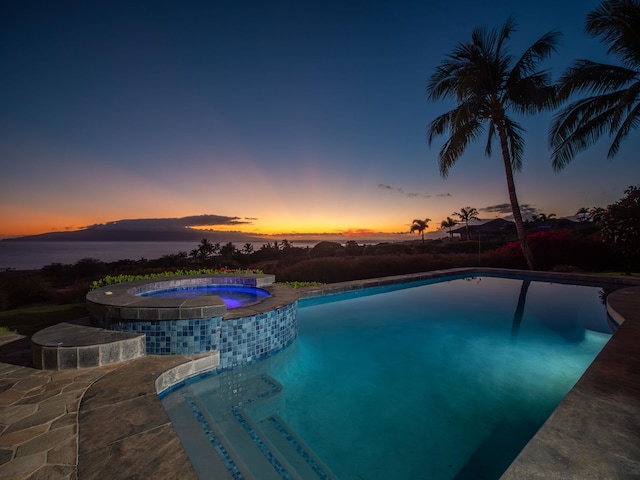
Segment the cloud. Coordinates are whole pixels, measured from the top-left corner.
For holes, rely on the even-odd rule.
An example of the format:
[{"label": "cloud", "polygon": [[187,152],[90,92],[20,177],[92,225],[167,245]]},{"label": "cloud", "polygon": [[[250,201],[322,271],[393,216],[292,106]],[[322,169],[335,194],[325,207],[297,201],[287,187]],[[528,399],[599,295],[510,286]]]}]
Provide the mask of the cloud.
[{"label": "cloud", "polygon": [[[484,212],[501,215],[507,215],[511,216],[512,212],[510,203],[503,203],[501,204],[493,205],[485,207],[479,209],[479,211]],[[540,211],[532,205],[528,204],[520,204],[520,209],[523,216],[536,214]]]},{"label": "cloud", "polygon": [[398,193],[408,198],[414,198],[418,197],[421,198],[444,197],[450,197],[453,196],[449,193],[427,194],[412,192],[407,192],[400,187],[393,187],[389,185],[381,183],[377,185],[377,188]]},{"label": "cloud", "polygon": [[177,218],[128,219],[119,220],[100,224],[90,225],[87,229],[95,230],[126,231],[180,231],[190,227],[200,227],[207,226],[211,227],[219,225],[243,225],[252,223],[246,219],[243,220],[238,217],[233,217],[207,214]]},{"label": "cloud", "polygon": [[479,211],[490,213],[506,214],[511,213],[511,207],[509,203],[501,203],[503,204],[499,204],[485,207],[479,209]]}]

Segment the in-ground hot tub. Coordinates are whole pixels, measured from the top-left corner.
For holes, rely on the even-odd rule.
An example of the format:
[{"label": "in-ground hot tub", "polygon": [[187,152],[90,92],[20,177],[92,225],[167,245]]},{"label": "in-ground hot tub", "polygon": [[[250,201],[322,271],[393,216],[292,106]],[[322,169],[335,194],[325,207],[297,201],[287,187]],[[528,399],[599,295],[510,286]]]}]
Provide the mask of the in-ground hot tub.
[{"label": "in-ground hot tub", "polygon": [[[297,337],[297,322],[298,294],[294,289],[274,283],[274,275],[202,275],[143,280],[102,287],[88,293],[86,299],[93,323],[100,327],[116,331],[145,333],[146,354],[193,354],[220,351],[220,368],[225,369],[249,363],[277,352],[291,343]],[[229,308],[217,290],[221,289],[263,292],[247,303]],[[153,296],[159,292],[172,292],[168,295]]]}]

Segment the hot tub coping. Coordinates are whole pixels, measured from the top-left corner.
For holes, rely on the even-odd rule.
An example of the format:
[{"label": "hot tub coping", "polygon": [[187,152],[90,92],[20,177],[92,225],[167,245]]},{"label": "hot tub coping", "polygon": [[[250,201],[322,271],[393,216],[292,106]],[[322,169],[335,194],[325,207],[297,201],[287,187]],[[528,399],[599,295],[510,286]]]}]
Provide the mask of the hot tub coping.
[{"label": "hot tub coping", "polygon": [[[162,321],[180,319],[180,320],[197,319],[229,316],[226,306],[219,296],[204,296],[188,298],[173,298],[143,297],[138,294],[155,290],[204,285],[245,285],[264,289],[273,296],[274,290],[282,290],[275,283],[275,276],[266,274],[207,274],[145,279],[101,287],[88,293],[86,297],[87,306],[93,318],[98,319],[107,317],[113,320],[130,321],[142,320],[147,321],[151,320]],[[247,308],[254,313],[273,306],[271,301],[264,304],[271,296],[261,302],[250,306],[237,308],[231,317],[235,318]]]}]

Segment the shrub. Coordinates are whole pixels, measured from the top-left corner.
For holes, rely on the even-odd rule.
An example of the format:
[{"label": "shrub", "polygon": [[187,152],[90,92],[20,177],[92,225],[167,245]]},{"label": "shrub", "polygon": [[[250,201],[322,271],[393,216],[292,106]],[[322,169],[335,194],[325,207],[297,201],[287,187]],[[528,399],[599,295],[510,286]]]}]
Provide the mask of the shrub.
[{"label": "shrub", "polygon": [[[557,232],[545,231],[547,232],[538,232],[527,236],[527,241],[534,255],[535,267],[542,270],[549,270],[558,265],[571,265],[586,270],[596,271],[608,268],[613,261],[612,251],[602,242],[601,237],[582,237],[572,232],[567,231]],[[524,260],[520,247],[520,242],[515,241],[493,251],[498,255],[503,256],[516,260]]]},{"label": "shrub", "polygon": [[312,248],[310,253],[311,257],[317,258],[320,257],[326,257],[345,256],[346,252],[345,248],[340,243],[327,241],[321,241]]},{"label": "shrub", "polygon": [[216,269],[180,270],[156,273],[152,273],[132,275],[125,275],[107,276],[99,280],[93,282],[90,286],[90,290],[94,290],[101,287],[116,284],[132,281],[145,279],[192,275],[202,275],[206,274],[210,275],[223,274],[260,274],[262,271],[255,269],[242,270],[238,269],[223,268]]},{"label": "shrub", "polygon": [[444,255],[438,254],[384,255],[335,258],[318,258],[305,260],[292,265],[283,266],[278,264],[273,272],[279,282],[294,281],[313,281],[325,283],[330,283],[379,277],[423,272],[434,270],[479,265],[506,268],[521,268],[511,259],[493,253],[480,255],[476,254],[454,254]]},{"label": "shrub", "polygon": [[408,255],[414,253],[414,249],[411,245],[400,243],[381,243],[374,245],[367,245],[364,250],[364,255],[402,255],[400,254]]},{"label": "shrub", "polygon": [[603,239],[619,253],[624,262],[625,270],[630,271],[640,267],[640,187],[630,186],[625,192],[625,197],[608,206],[600,222]]},{"label": "shrub", "polygon": [[37,274],[17,272],[9,272],[0,277],[0,303],[3,310],[11,309],[27,305],[32,305],[50,302],[56,300],[56,296],[55,292],[46,281]]}]

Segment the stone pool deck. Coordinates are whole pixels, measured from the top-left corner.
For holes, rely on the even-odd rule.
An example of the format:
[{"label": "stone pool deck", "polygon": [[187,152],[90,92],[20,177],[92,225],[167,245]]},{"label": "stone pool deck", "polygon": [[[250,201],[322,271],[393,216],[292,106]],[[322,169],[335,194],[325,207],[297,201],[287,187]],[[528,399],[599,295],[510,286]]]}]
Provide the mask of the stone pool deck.
[{"label": "stone pool deck", "polygon": [[[183,356],[148,356],[112,365],[70,370],[40,370],[33,368],[29,339],[18,335],[2,335],[0,339],[0,479],[101,479],[166,478],[195,479],[196,475],[157,394],[156,383],[164,372],[200,359],[203,355]],[[502,477],[503,480],[524,479],[640,479],[640,329],[640,286],[609,294],[608,307],[613,319],[623,323],[582,377]],[[313,296],[427,278],[423,274],[330,285],[306,290],[303,296]],[[554,278],[571,281],[603,280],[599,277],[562,273]],[[465,269],[453,273],[485,273],[485,270]],[[493,273],[518,274],[522,272],[492,270]],[[430,272],[429,276],[444,276],[444,272]],[[223,473],[215,479],[232,478]]]}]

